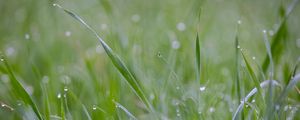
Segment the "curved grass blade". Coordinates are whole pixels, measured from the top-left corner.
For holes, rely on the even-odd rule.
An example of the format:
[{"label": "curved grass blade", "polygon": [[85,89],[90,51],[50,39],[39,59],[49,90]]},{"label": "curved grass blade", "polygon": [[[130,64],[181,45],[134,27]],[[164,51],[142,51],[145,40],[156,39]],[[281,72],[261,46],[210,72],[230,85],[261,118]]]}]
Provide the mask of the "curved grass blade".
[{"label": "curved grass blade", "polygon": [[131,113],[123,106],[117,102],[113,101],[116,105],[117,107],[121,109],[131,118],[135,120],[139,120]]},{"label": "curved grass blade", "polygon": [[[255,88],[251,90],[243,100],[242,102],[241,100],[241,102],[233,116],[232,120],[236,120],[238,115],[240,112],[241,111],[242,111],[244,105],[249,99],[251,97],[255,94],[256,94],[258,90],[259,89]],[[270,83],[273,85],[279,86],[280,88],[280,85],[277,81],[273,80],[267,80],[263,81],[261,84],[260,82],[260,87],[263,88],[264,88],[268,85],[270,85]]]},{"label": "curved grass blade", "polygon": [[52,4],[55,6],[61,9],[69,15],[78,21],[85,26],[88,30],[94,34],[103,47],[105,51],[109,57],[113,64],[123,76],[126,80],[127,82],[134,92],[146,106],[150,111],[154,112],[154,110],[152,106],[146,97],[140,86],[137,81],[121,59],[120,58],[106,43],[96,32],[96,31],[89,26],[81,17],[70,11],[65,9],[59,5],[57,4]]},{"label": "curved grass blade", "polygon": [[250,63],[247,58],[243,52],[243,50],[241,50],[241,53],[245,62],[247,69],[251,77],[251,78],[253,81],[259,93],[263,100],[264,98],[263,97],[262,90],[260,84],[260,82],[256,76],[253,69],[250,64]]},{"label": "curved grass blade", "polygon": [[300,74],[298,74],[294,76],[287,86],[286,86],[281,94],[278,99],[278,102],[281,103],[286,96],[287,96],[289,91],[292,90],[297,83],[298,82],[300,81]]},{"label": "curved grass blade", "polygon": [[1,62],[3,62],[6,69],[9,75],[10,81],[11,79],[11,84],[13,88],[16,92],[18,98],[19,97],[25,102],[23,103],[30,105],[34,112],[38,118],[39,120],[43,120],[43,118],[40,112],[35,103],[31,97],[27,92],[23,86],[21,84],[16,78],[10,66],[6,60],[4,56],[4,55],[1,54],[0,56]]},{"label": "curved grass blade", "polygon": [[[278,29],[276,31],[272,39],[273,43],[272,41],[271,49],[271,53],[273,53],[275,62],[277,61],[278,57],[280,57],[283,50],[283,43],[288,33],[287,28],[287,20],[291,13],[293,11],[299,0],[293,0],[291,4],[290,4],[286,10],[286,13],[283,9],[284,13],[283,18]],[[262,67],[264,72],[266,72],[270,64],[270,59],[268,55],[266,55],[266,56],[263,63]]]}]

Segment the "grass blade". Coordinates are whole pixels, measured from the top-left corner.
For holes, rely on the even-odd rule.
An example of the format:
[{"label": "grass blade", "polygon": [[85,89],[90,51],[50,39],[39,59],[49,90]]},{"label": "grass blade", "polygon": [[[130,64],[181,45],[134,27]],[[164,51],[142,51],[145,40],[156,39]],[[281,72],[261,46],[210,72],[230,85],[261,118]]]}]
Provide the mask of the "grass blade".
[{"label": "grass blade", "polygon": [[[278,29],[276,31],[272,39],[271,52],[274,56],[275,63],[278,59],[278,57],[280,57],[283,50],[283,46],[285,39],[286,38],[288,33],[287,29],[287,25],[286,23],[289,16],[293,10],[295,6],[297,4],[299,0],[293,0],[293,1],[288,7],[286,11],[287,12],[282,12],[284,13],[283,18]],[[270,59],[268,55],[266,55],[266,56],[263,63],[262,67],[264,72],[266,72],[270,64]]]},{"label": "grass blade", "polygon": [[146,97],[140,86],[137,81],[121,59],[120,58],[105,42],[96,32],[96,31],[89,26],[83,19],[74,13],[70,11],[65,9],[59,5],[57,4],[52,4],[55,6],[60,8],[69,15],[78,21],[82,24],[91,32],[95,35],[103,47],[106,53],[109,57],[113,64],[123,76],[126,80],[127,82],[134,92],[141,100],[146,106],[150,111],[154,112],[154,110],[152,107],[152,106]]},{"label": "grass blade", "polygon": [[278,103],[281,103],[286,96],[287,96],[289,91],[292,90],[297,83],[298,82],[300,81],[300,74],[298,74],[294,76],[289,83],[284,89],[282,93],[281,94],[278,99]]},{"label": "grass blade", "polygon": [[[268,78],[272,80],[274,75],[274,66],[271,50],[270,45],[267,34],[266,35],[266,30],[263,30],[264,40],[263,38],[267,52],[267,54],[269,58],[271,68],[270,69],[270,78]],[[267,99],[266,115],[267,114],[265,117],[265,119],[272,119],[272,115],[273,101],[272,102],[273,96],[273,86],[271,85],[269,85],[269,93]]]},{"label": "grass blade", "polygon": [[199,37],[197,33],[196,42],[196,50],[195,48],[196,54],[196,59],[197,71],[197,75],[196,73],[197,77],[197,81],[198,79],[200,84],[201,80],[200,81],[201,77],[200,79],[201,71],[200,56],[200,48]]},{"label": "grass blade", "polygon": [[16,96],[21,98],[24,102],[26,104],[30,105],[34,112],[38,118],[38,119],[43,120],[43,118],[40,112],[35,103],[31,97],[27,92],[23,86],[21,84],[16,78],[10,66],[6,60],[4,56],[5,55],[0,55],[1,58],[0,58],[2,62],[3,62],[6,69],[9,75],[10,81],[11,79],[11,84],[13,88],[16,92],[18,96]]},{"label": "grass blade", "polygon": [[121,109],[131,118],[135,120],[137,120],[137,118],[131,113],[123,106],[117,102],[113,101],[116,105],[117,107]]},{"label": "grass blade", "polygon": [[[255,94],[256,94],[258,90],[256,86],[255,88],[250,91],[244,99],[243,97],[243,99],[235,112],[233,117],[232,120],[236,120],[238,115],[240,112],[241,111],[242,111],[244,105],[249,99],[251,97]],[[263,88],[265,88],[268,84],[269,86],[271,82],[272,85],[280,86],[280,85],[277,81],[273,80],[267,80],[263,81],[261,84],[260,82],[260,87]]]},{"label": "grass blade", "polygon": [[236,74],[235,72],[236,76],[236,84],[235,82],[236,90],[238,92],[236,92],[239,102],[241,99],[241,95],[242,97],[241,91],[240,76],[240,58],[239,54],[240,48],[238,36],[239,26],[240,22],[238,22],[237,28],[237,32],[235,38],[235,66],[236,64],[235,68]]},{"label": "grass blade", "polygon": [[247,58],[243,52],[243,50],[241,50],[241,53],[245,62],[246,66],[247,69],[251,77],[251,78],[253,81],[258,91],[262,98],[263,100],[264,98],[263,97],[262,90],[260,86],[260,82],[256,76],[253,69],[250,64],[250,63]]}]

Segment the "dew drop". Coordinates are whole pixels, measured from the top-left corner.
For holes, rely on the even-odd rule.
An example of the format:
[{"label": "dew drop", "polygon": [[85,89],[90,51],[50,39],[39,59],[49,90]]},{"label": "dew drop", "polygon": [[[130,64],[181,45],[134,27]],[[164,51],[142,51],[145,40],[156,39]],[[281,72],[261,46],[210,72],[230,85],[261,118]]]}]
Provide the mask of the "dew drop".
[{"label": "dew drop", "polygon": [[65,86],[64,91],[67,92],[68,90],[67,86],[66,88]]},{"label": "dew drop", "polygon": [[238,20],[238,24],[241,24],[243,22],[240,20]]},{"label": "dew drop", "polygon": [[30,36],[27,32],[25,35],[25,39],[27,40],[30,39]]},{"label": "dew drop", "polygon": [[214,107],[210,107],[209,109],[209,113],[210,111],[211,113],[215,111],[215,108]]},{"label": "dew drop", "polygon": [[186,29],[186,25],[182,22],[179,22],[177,25],[177,29],[180,31],[184,31]]},{"label": "dew drop", "polygon": [[16,104],[19,106],[20,106],[23,104],[21,103]]},{"label": "dew drop", "polygon": [[255,103],[255,99],[254,99],[250,102]]},{"label": "dew drop", "polygon": [[65,36],[70,37],[71,36],[71,32],[70,31],[66,31],[65,34]]},{"label": "dew drop", "polygon": [[266,33],[266,30],[261,31],[264,33]]},{"label": "dew drop", "polygon": [[280,106],[279,105],[275,105],[275,109],[278,110],[280,109]]},{"label": "dew drop", "polygon": [[0,61],[4,61],[3,57],[2,59],[1,57]]},{"label": "dew drop", "polygon": [[252,59],[255,60],[257,58],[253,56]]},{"label": "dew drop", "polygon": [[6,105],[5,104],[1,104],[1,107],[5,107]]},{"label": "dew drop", "polygon": [[6,52],[5,52],[7,56],[11,56],[14,55],[15,51],[16,50],[12,47],[8,47],[6,50]]},{"label": "dew drop", "polygon": [[175,88],[178,90],[181,88],[178,86]]},{"label": "dew drop", "polygon": [[57,98],[60,99],[61,98],[61,94],[59,93],[58,92]]},{"label": "dew drop", "polygon": [[175,40],[173,41],[172,42],[172,48],[175,49],[179,49],[180,48],[180,44],[179,41]]},{"label": "dew drop", "polygon": [[240,46],[238,44],[237,48],[240,49]]},{"label": "dew drop", "polygon": [[202,87],[199,88],[199,89],[201,92],[205,90],[207,88],[204,86]]},{"label": "dew drop", "polygon": [[180,113],[175,114],[178,116],[176,117],[180,117],[181,116]]},{"label": "dew drop", "polygon": [[250,107],[248,106],[250,105],[246,105],[246,108]]},{"label": "dew drop", "polygon": [[160,52],[158,52],[157,55],[160,59],[162,56]]},{"label": "dew drop", "polygon": [[97,106],[95,105],[93,105],[92,109],[95,110],[97,109]]}]

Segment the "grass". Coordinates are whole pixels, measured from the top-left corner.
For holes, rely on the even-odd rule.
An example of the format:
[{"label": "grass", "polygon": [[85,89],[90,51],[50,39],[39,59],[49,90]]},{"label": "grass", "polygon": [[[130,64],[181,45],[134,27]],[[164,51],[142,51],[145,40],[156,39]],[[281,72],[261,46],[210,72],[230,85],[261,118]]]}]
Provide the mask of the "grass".
[{"label": "grass", "polygon": [[168,120],[195,119],[234,119],[300,119],[299,102],[299,52],[300,48],[298,32],[299,28],[300,9],[298,0],[252,1],[204,1],[194,0],[189,2],[181,0],[147,1],[132,0],[122,1],[107,0],[89,1],[39,1],[35,0],[29,1],[22,0],[17,2],[13,1],[1,1],[0,36],[0,119],[37,119],[42,120],[63,119],[143,119],[147,120],[158,119]]}]

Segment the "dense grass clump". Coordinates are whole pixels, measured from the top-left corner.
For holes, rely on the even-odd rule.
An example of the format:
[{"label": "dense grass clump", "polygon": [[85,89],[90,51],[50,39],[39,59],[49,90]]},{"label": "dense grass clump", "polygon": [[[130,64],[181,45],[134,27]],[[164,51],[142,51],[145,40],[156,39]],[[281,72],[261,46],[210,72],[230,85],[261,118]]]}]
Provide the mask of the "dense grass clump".
[{"label": "dense grass clump", "polygon": [[114,0],[82,1],[43,1],[33,0],[13,1],[8,0],[0,2],[1,15],[0,22],[0,119],[89,119],[146,119],[150,120],[157,119],[230,119],[234,120],[239,119],[300,119],[299,103],[300,99],[300,92],[299,87],[300,75],[298,68],[300,61],[300,40],[299,27],[300,9],[298,0],[255,1],[216,1],[194,0],[190,1],[176,0],[155,0],[147,1],[132,0],[118,1]]}]

